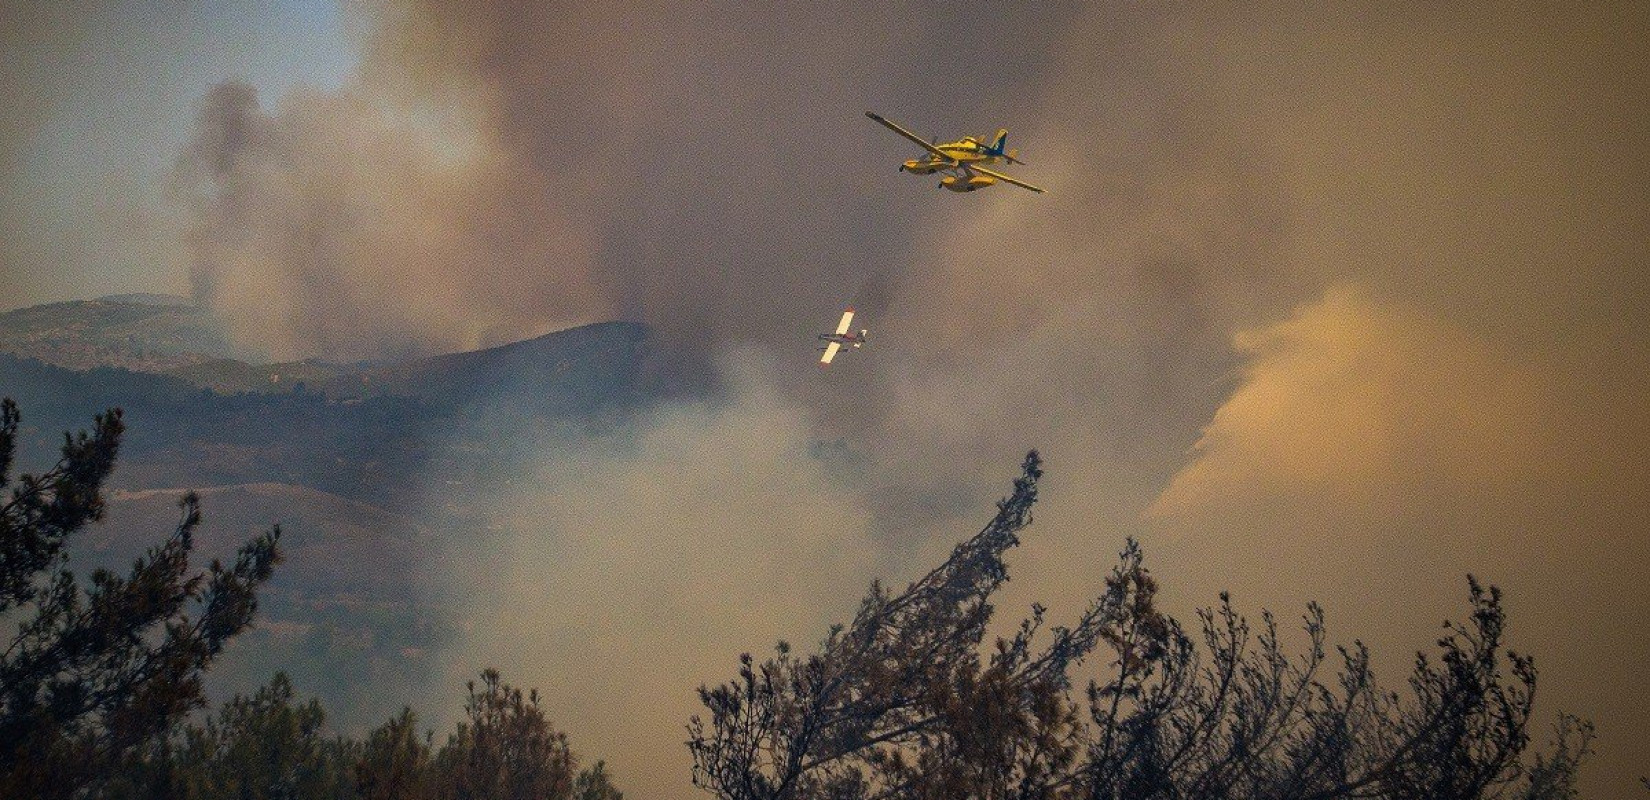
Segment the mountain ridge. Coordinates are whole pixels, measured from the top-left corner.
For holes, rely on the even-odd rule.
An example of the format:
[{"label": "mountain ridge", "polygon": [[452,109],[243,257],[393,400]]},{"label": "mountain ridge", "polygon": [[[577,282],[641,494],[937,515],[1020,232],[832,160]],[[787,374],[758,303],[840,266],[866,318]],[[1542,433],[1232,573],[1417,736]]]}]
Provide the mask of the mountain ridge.
[{"label": "mountain ridge", "polygon": [[140,302],[101,300],[75,300],[27,307],[0,313],[0,351],[72,369],[119,367],[141,372],[160,372],[230,355],[231,349],[221,324],[208,312],[197,307]]},{"label": "mountain ridge", "polygon": [[[117,467],[108,484],[108,517],[74,542],[76,567],[103,566],[118,570],[177,526],[177,500],[192,486],[201,496],[204,519],[197,536],[199,559],[230,557],[238,544],[279,522],[287,559],[260,597],[259,623],[231,648],[213,676],[215,693],[255,689],[272,668],[285,670],[322,697],[344,725],[365,725],[394,713],[403,698],[425,692],[421,682],[442,677],[438,654],[458,629],[452,598],[437,596],[416,577],[463,552],[487,552],[496,542],[487,528],[491,487],[532,479],[525,467],[558,441],[598,430],[623,431],[627,420],[656,400],[640,380],[652,337],[645,325],[620,321],[584,325],[490,348],[375,364],[338,365],[315,361],[259,366],[224,358],[200,358],[156,371],[154,363],[113,359],[76,368],[38,358],[0,332],[0,395],[15,398],[22,413],[17,464],[20,471],[41,470],[56,460],[64,432],[87,428],[94,413],[120,406],[127,426]],[[81,343],[109,340],[97,323],[198,313],[191,309],[98,301],[78,301],[11,312],[35,331],[74,327]]]}]

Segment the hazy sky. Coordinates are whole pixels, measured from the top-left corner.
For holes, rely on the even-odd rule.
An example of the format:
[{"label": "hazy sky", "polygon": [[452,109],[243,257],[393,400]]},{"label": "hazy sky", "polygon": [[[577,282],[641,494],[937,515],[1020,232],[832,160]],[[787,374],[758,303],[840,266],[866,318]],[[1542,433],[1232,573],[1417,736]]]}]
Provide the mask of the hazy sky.
[{"label": "hazy sky", "polygon": [[357,53],[337,5],[327,0],[273,4],[254,2],[99,2],[68,4],[25,1],[5,4],[0,40],[0,101],[7,110],[0,124],[0,183],[7,201],[0,210],[0,273],[6,280],[0,309],[135,290],[189,294],[187,258],[180,245],[183,222],[163,195],[166,179],[191,133],[201,98],[212,85],[231,78],[245,80],[276,97],[300,84],[336,89],[352,71]]},{"label": "hazy sky", "polygon": [[[471,601],[479,623],[464,655],[541,689],[580,749],[610,759],[638,797],[688,797],[681,726],[698,682],[729,677],[738,650],[817,638],[875,575],[897,583],[983,520],[1027,447],[1043,448],[1051,477],[1002,613],[1039,601],[1075,616],[1127,534],[1139,536],[1181,615],[1229,587],[1243,608],[1273,607],[1286,620],[1310,598],[1324,601],[1334,637],[1370,641],[1393,685],[1442,617],[1463,612],[1467,570],[1507,588],[1514,643],[1542,665],[1542,725],[1560,708],[1595,718],[1602,733],[1587,785],[1623,794],[1650,759],[1645,623],[1650,614],[1649,402],[1650,69],[1640,51],[1650,24],[1645,6],[1542,11],[1373,4],[1234,12],[1122,4],[940,7],[843,2],[758,12],[727,4],[428,4],[284,10],[118,6],[66,20],[35,12],[7,29],[6,122],[3,266],[8,290],[0,307],[137,289],[191,292],[230,320],[243,351],[271,358],[355,358],[470,348],[600,319],[637,318],[659,330],[658,379],[683,391],[621,451],[547,452],[535,490],[501,497],[515,542]],[[869,108],[934,136],[1008,129],[1044,196],[1004,187],[960,197],[894,169],[913,149],[861,116]],[[811,365],[812,335],[852,301],[874,340],[826,372]],[[841,461],[803,459],[810,442],[843,439]]]}]

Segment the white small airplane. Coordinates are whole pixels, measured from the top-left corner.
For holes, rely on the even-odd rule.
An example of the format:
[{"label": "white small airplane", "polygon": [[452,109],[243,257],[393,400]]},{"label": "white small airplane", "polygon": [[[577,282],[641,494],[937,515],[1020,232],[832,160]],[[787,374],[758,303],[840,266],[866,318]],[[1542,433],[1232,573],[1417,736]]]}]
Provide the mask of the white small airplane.
[{"label": "white small airplane", "polygon": [[850,331],[850,327],[854,314],[851,307],[845,310],[834,333],[827,333],[819,334],[818,338],[827,342],[820,360],[821,365],[828,365],[844,346],[850,346],[856,349],[860,347],[867,341],[869,331],[862,329],[857,332]]}]

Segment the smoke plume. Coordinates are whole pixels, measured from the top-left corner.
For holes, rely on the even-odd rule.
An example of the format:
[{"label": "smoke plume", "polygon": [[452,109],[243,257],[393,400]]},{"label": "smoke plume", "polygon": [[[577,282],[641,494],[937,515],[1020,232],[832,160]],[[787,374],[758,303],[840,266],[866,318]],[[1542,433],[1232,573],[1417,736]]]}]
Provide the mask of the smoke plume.
[{"label": "smoke plume", "polygon": [[[1650,23],[1642,7],[1510,12],[1368,5],[1329,15],[1099,6],[975,7],[961,15],[903,3],[773,9],[498,3],[396,5],[375,10],[359,79],[339,90],[261,99],[233,84],[212,92],[177,177],[192,210],[196,294],[235,322],[242,346],[277,357],[368,358],[475,346],[616,315],[653,326],[662,378],[689,393],[661,410],[625,452],[545,452],[542,489],[508,494],[499,525],[513,537],[504,581],[475,595],[475,653],[508,660],[516,682],[541,685],[577,740],[611,760],[638,796],[687,796],[684,754],[667,755],[692,683],[731,674],[734,655],[776,636],[817,637],[873,573],[898,581],[977,522],[1026,447],[1043,448],[1051,477],[1007,602],[1078,608],[1124,534],[1142,535],[1179,613],[1231,586],[1246,608],[1324,601],[1337,628],[1401,659],[1458,600],[1464,570],[1508,584],[1518,644],[1542,657],[1553,698],[1602,724],[1593,785],[1619,787],[1649,750],[1632,732],[1650,705],[1622,666],[1650,656],[1630,629],[1644,605],[1625,595],[1644,572],[1643,467],[1647,297],[1650,76],[1638,50]],[[868,108],[936,136],[976,134],[1006,125],[1043,197],[1005,187],[957,197],[893,169],[913,148],[860,116]],[[813,335],[853,302],[873,342],[825,372],[811,366]],[[841,440],[853,469],[847,482],[808,456],[809,442]]]}]

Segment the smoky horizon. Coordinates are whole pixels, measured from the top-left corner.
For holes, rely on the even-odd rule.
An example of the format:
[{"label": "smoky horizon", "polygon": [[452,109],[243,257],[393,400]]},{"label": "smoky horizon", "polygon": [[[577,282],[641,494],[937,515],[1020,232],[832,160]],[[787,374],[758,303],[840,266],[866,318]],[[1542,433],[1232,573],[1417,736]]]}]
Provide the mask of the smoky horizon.
[{"label": "smoky horizon", "polygon": [[[1649,207],[1650,63],[1639,51],[1650,24],[1644,7],[1221,9],[1054,3],[1030,7],[871,2],[759,10],[733,5],[395,2],[169,9],[115,2],[75,12],[27,2],[4,12],[0,139],[0,322],[47,302],[146,292],[186,296],[219,323],[220,396],[177,406],[230,419],[233,391],[282,392],[275,432],[211,426],[200,452],[229,466],[168,472],[173,417],[137,408],[157,425],[115,474],[132,491],[193,488],[224,497],[230,534],[282,518],[328,588],[359,578],[414,610],[372,624],[405,630],[439,617],[409,657],[384,644],[383,689],[361,688],[363,717],[410,704],[443,725],[459,716],[462,681],[493,665],[514,685],[539,688],[553,721],[637,797],[691,796],[682,731],[697,695],[779,639],[810,645],[850,618],[871,580],[902,587],[979,529],[1028,449],[1043,453],[1049,477],[997,607],[1014,622],[1037,602],[1061,625],[1099,595],[1120,546],[1132,537],[1146,549],[1164,608],[1184,621],[1229,590],[1241,611],[1293,621],[1312,600],[1324,606],[1330,642],[1368,641],[1384,682],[1397,685],[1442,618],[1464,615],[1468,573],[1505,589],[1511,643],[1541,666],[1540,721],[1564,710],[1595,720],[1600,737],[1581,784],[1592,794],[1629,791],[1649,756],[1650,692],[1636,676],[1650,649],[1636,632],[1650,615],[1650,461]],[[1021,163],[993,166],[1047,193],[1000,185],[958,194],[902,166],[926,151],[867,117],[868,110],[938,143],[1005,131]],[[325,416],[329,452],[281,451],[281,475],[243,481],[248,455]],[[168,511],[149,494],[110,504],[110,531],[152,530]],[[439,375],[443,417],[368,398]],[[820,368],[820,339],[849,306],[866,342]],[[53,372],[39,420],[85,419],[73,380]],[[534,340],[549,343],[482,373],[441,357]],[[639,340],[537,338],[611,320],[647,326]],[[292,643],[359,623],[339,612],[317,628],[275,628]],[[266,364],[344,365],[269,381]],[[165,363],[168,378],[203,381],[197,364]],[[24,383],[0,370],[0,395]]]}]

